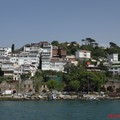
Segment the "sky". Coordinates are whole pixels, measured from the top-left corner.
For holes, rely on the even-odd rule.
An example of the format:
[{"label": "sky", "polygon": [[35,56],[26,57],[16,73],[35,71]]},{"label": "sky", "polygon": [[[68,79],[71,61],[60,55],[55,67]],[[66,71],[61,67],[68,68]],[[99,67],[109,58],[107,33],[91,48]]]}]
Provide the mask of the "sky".
[{"label": "sky", "polygon": [[54,40],[58,40],[60,42],[68,42],[75,41],[81,44],[83,44],[81,40],[89,37],[95,39],[98,44],[104,46],[108,46],[109,42],[113,42],[117,44],[118,45],[120,45],[120,0],[0,0],[0,47],[11,47],[12,44],[15,44],[16,49],[17,48],[21,47],[26,44],[35,43],[43,41],[47,41],[50,42]]}]

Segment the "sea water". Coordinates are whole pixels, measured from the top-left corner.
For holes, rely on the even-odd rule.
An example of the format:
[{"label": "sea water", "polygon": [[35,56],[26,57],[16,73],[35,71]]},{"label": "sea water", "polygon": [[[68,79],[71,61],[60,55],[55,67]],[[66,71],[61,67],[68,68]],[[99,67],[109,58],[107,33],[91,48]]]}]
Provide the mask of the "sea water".
[{"label": "sea water", "polygon": [[103,100],[99,101],[95,100],[58,100],[52,100],[50,101],[0,101],[0,120],[111,120],[109,119],[114,120],[120,119],[120,118],[114,118],[116,117],[110,118],[109,114],[110,115],[114,115],[115,114],[119,115],[120,113],[120,100]]}]

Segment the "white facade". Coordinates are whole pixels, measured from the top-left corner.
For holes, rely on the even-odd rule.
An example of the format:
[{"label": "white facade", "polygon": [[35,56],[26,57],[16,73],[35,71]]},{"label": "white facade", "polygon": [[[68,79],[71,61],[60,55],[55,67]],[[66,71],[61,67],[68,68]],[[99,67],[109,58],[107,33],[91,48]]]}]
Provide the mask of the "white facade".
[{"label": "white facade", "polygon": [[118,54],[114,54],[116,53],[112,54],[111,54],[107,56],[109,64],[110,62],[113,63],[119,63],[118,58]]},{"label": "white facade", "polygon": [[35,57],[34,58],[32,57],[33,58],[29,57],[20,57],[18,60],[18,65],[29,64],[34,64],[38,65],[39,63],[39,58]]},{"label": "white facade", "polygon": [[[52,45],[43,45],[42,52],[42,58],[43,58],[51,59],[52,57],[52,47],[53,49]],[[45,59],[43,59],[43,60],[44,60]]]},{"label": "white facade", "polygon": [[79,59],[90,59],[91,57],[91,51],[83,50],[79,50],[81,51],[77,51],[76,54],[76,58]]},{"label": "white facade", "polygon": [[7,62],[3,63],[2,64],[2,71],[13,71],[14,69],[13,63]]},{"label": "white facade", "polygon": [[37,51],[41,52],[42,48],[39,46],[24,46],[24,52]]},{"label": "white facade", "polygon": [[24,46],[24,52],[28,52],[32,49],[31,48],[30,46]]},{"label": "white facade", "polygon": [[113,75],[117,75],[115,74],[120,75],[120,61],[118,59],[118,54],[113,53],[115,54],[110,54],[107,56],[108,60],[108,71],[112,73]]},{"label": "white facade", "polygon": [[57,61],[59,62],[51,62],[50,65],[50,69],[56,71],[64,71],[64,66],[66,63],[67,62],[63,62]]},{"label": "white facade", "polygon": [[42,66],[42,70],[49,70],[50,68],[50,61],[52,57],[52,45],[48,44],[43,44],[42,46],[40,45],[34,45],[36,46],[28,45],[24,46],[24,52],[20,54],[20,59],[19,57],[18,63],[19,65],[26,64],[33,64],[33,63],[37,65],[35,66],[39,66],[40,58],[42,62],[41,68]]},{"label": "white facade", "polygon": [[18,63],[18,59],[20,58],[17,57],[10,57],[10,62],[14,63]]},{"label": "white facade", "polygon": [[42,56],[41,60],[42,58],[42,70],[50,70],[50,61],[52,57],[52,45],[43,45],[42,52],[41,58]]},{"label": "white facade", "polygon": [[11,52],[11,48],[9,47],[0,47],[0,56],[8,56],[8,53]]},{"label": "white facade", "polygon": [[42,70],[47,70],[60,71],[64,71],[64,65],[67,63],[65,62],[58,61],[56,62],[44,62],[44,64],[42,64]]},{"label": "white facade", "polygon": [[116,74],[120,75],[120,65],[113,65],[109,66],[109,70],[108,68],[109,72],[112,72],[113,75],[117,75]]},{"label": "white facade", "polygon": [[7,62],[11,61],[10,60],[10,58],[8,57],[0,56],[0,68],[2,65],[2,63]]},{"label": "white facade", "polygon": [[6,62],[2,63],[2,65],[1,70],[4,71],[4,76],[13,76],[14,67],[13,63],[9,62]]},{"label": "white facade", "polygon": [[33,76],[38,68],[40,60],[41,58],[42,65],[41,63],[42,70],[49,70],[62,71],[64,70],[64,66],[66,63],[66,61],[60,60],[60,59],[56,61],[51,61],[52,57],[52,52],[53,46],[49,44],[43,44],[41,47],[43,48],[40,48],[40,46],[29,46],[29,45],[24,47],[24,50],[22,52],[18,51],[19,52],[21,52],[16,55],[16,56],[12,54],[11,55],[9,61],[8,60],[6,64],[3,63],[2,65],[2,69],[5,73],[5,71],[12,71],[11,72],[10,74],[8,73],[10,72],[6,73],[10,75],[12,75],[14,80],[16,80],[21,79],[18,77],[22,74],[30,72],[31,74],[31,76]]}]

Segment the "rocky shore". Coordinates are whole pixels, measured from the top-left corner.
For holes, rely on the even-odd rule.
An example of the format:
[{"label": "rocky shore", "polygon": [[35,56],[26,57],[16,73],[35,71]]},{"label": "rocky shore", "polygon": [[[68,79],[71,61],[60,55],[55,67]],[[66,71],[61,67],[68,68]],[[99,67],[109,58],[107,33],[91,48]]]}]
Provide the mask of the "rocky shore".
[{"label": "rocky shore", "polygon": [[51,94],[19,94],[5,95],[1,95],[0,97],[0,101],[17,101],[32,100],[96,100],[111,99],[120,99],[120,97],[118,96],[113,96],[103,95],[87,94],[59,94],[51,93],[53,94],[49,93]]}]

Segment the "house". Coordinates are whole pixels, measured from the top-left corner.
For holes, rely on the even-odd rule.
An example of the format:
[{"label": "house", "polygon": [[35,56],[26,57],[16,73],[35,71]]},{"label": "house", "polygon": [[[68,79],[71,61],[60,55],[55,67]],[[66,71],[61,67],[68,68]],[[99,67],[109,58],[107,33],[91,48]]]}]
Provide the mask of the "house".
[{"label": "house", "polygon": [[10,60],[10,58],[9,57],[1,56],[0,57],[0,69],[2,67],[2,63],[5,62],[9,62]]},{"label": "house", "polygon": [[11,48],[9,47],[0,47],[0,56],[9,56],[7,55],[11,52]]},{"label": "house", "polygon": [[4,70],[4,76],[13,76],[14,66],[14,64],[10,62],[3,62],[2,65],[1,69],[2,69],[3,72]]},{"label": "house", "polygon": [[66,50],[65,50],[62,48],[55,46],[53,46],[52,53],[52,57],[67,58],[66,57]]},{"label": "house", "polygon": [[75,53],[76,59],[82,60],[86,59],[90,59],[91,57],[91,51],[83,50],[79,50]]},{"label": "house", "polygon": [[108,71],[112,73],[114,75],[120,75],[120,64],[110,64],[108,67]]},{"label": "house", "polygon": [[108,60],[108,66],[107,64],[108,70],[108,71],[112,73],[114,75],[120,75],[120,61],[118,59],[118,54],[116,53],[112,54],[108,54],[107,56]]},{"label": "house", "polygon": [[66,58],[67,62],[74,63],[72,64],[76,65],[78,64],[78,60],[77,62],[75,55],[72,55],[68,56],[67,54]]},{"label": "house", "polygon": [[64,71],[64,65],[68,62],[62,58],[52,58],[50,61],[50,70],[59,71]]},{"label": "house", "polygon": [[120,61],[118,61],[118,53],[113,53],[115,54],[109,54],[107,55],[108,63],[120,63]]},{"label": "house", "polygon": [[59,47],[50,45],[51,44],[46,44],[48,45],[43,45],[42,50],[43,48],[42,55],[42,70],[50,70],[59,71],[63,71],[64,70],[64,66],[66,63],[66,50],[63,49]]}]

